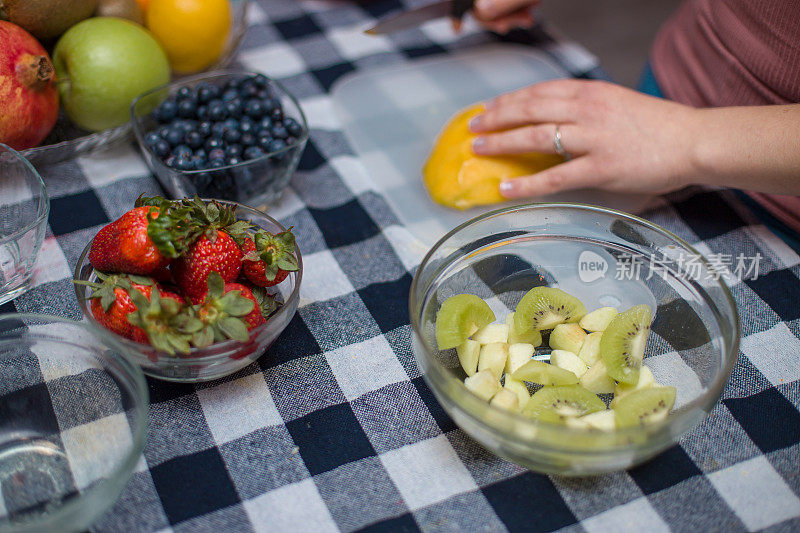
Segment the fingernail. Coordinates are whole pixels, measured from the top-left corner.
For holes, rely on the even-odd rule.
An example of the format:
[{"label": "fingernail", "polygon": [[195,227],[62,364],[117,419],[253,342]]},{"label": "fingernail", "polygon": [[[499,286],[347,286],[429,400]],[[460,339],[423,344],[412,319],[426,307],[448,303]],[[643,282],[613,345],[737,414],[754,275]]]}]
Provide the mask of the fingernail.
[{"label": "fingernail", "polygon": [[477,137],[472,141],[472,146],[473,152],[478,153],[482,150],[483,146],[484,148],[487,140],[483,137]]},{"label": "fingernail", "polygon": [[481,115],[477,115],[470,120],[468,126],[469,129],[475,131],[475,130],[479,129],[483,121],[483,116]]},{"label": "fingernail", "polygon": [[514,191],[514,183],[510,180],[506,180],[500,182],[499,189],[500,193],[504,196],[509,197]]}]

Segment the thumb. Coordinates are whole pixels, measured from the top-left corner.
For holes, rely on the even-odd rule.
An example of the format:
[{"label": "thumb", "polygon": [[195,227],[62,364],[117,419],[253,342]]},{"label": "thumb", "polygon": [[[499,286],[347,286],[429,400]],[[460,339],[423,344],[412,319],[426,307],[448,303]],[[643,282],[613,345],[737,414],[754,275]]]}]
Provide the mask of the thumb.
[{"label": "thumb", "polygon": [[539,4],[541,0],[476,0],[474,7],[474,12],[477,18],[485,20],[492,20],[521,9],[525,9]]}]

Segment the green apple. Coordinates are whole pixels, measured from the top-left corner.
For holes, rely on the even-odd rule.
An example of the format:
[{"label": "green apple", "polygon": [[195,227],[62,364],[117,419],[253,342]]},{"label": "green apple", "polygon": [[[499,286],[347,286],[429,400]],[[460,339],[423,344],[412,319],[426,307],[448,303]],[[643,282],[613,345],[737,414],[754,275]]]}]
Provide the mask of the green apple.
[{"label": "green apple", "polygon": [[124,19],[113,17],[92,17],[72,26],[58,41],[54,49],[53,58],[62,106],[68,116],[77,126],[94,132],[122,125],[129,120],[131,103],[141,93],[168,82],[170,78],[170,68],[166,55],[156,40],[144,27]]}]

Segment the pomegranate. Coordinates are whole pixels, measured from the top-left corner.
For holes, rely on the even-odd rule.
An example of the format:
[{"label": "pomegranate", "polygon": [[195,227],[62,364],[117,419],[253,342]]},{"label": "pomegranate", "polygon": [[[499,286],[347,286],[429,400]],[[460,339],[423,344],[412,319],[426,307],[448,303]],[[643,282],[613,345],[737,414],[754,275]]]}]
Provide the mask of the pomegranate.
[{"label": "pomegranate", "polygon": [[47,53],[40,43],[29,33],[17,25],[0,20],[0,141],[19,151],[36,146],[49,134],[55,124],[58,114],[58,94],[54,82],[54,70],[53,65]]}]

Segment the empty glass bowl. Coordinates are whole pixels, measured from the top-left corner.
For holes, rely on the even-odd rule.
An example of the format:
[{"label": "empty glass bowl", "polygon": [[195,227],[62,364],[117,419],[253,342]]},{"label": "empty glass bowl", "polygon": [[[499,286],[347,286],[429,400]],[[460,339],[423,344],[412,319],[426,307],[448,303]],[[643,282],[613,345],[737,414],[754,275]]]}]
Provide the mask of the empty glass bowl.
[{"label": "empty glass bowl", "polygon": [[[102,335],[110,337],[123,346],[131,359],[142,368],[145,374],[163,380],[179,382],[203,382],[226,376],[248,365],[263,355],[265,351],[279,336],[294,316],[298,306],[303,266],[300,252],[296,249],[295,254],[299,268],[278,284],[267,289],[283,305],[270,316],[265,323],[253,329],[247,342],[228,340],[201,349],[193,348],[189,354],[174,356],[122,337],[100,326],[93,317],[89,303],[91,288],[82,284],[75,284],[76,296],[85,316],[100,329]],[[258,227],[275,234],[285,231],[285,227],[261,211],[231,202],[219,201],[224,204],[236,204],[236,218],[248,221]],[[74,274],[75,280],[98,281],[88,258],[91,242],[84,250],[78,261]]]},{"label": "empty glass bowl", "polygon": [[147,388],[142,371],[122,356],[123,348],[108,336],[98,335],[94,325],[44,315],[0,314],[0,531],[83,531],[116,501],[141,456],[145,440],[149,409]]},{"label": "empty glass bowl", "polygon": [[0,144],[0,304],[6,303],[23,293],[29,288],[37,255],[44,239],[49,211],[49,200],[44,182],[34,167],[17,152],[4,144]]},{"label": "empty glass bowl", "polygon": [[[218,71],[182,79],[147,92],[137,98],[131,106],[132,123],[135,135],[145,160],[171,198],[192,197],[196,195],[234,201],[254,206],[268,205],[279,199],[296,168],[308,138],[308,128],[305,117],[296,99],[277,82],[257,73],[241,71]],[[202,143],[192,147],[183,141],[173,142],[168,149],[175,153],[178,149],[191,150],[193,159],[201,149],[206,162],[196,169],[183,169],[179,165],[166,163],[147,142],[148,133],[162,131],[162,138],[169,139],[166,126],[155,119],[153,111],[169,96],[179,95],[179,90],[205,84],[220,88],[220,95],[207,103],[199,102],[195,109],[205,107],[204,116],[214,102],[223,102],[223,85],[232,80],[256,76],[267,82],[264,89],[272,95],[267,98],[280,100],[283,116],[293,118],[301,133],[281,139],[280,148],[274,149],[271,127],[261,127],[257,124],[245,132],[239,125],[247,118],[241,106],[231,115],[227,109],[222,109],[216,118],[188,119],[195,122],[190,131],[201,134]],[[225,151],[224,163],[217,166],[211,166],[212,152],[216,148]],[[256,148],[262,154],[252,158],[246,154],[248,148]],[[244,106],[250,101],[240,94],[234,99]],[[239,145],[238,155],[228,151],[231,144]],[[201,122],[207,122],[207,130],[196,126]],[[210,145],[209,139],[214,139],[219,145]],[[228,124],[229,119],[234,121],[234,127]]]},{"label": "empty glass bowl", "polygon": [[[410,291],[410,311],[414,337],[414,353],[420,369],[440,403],[458,425],[490,451],[537,471],[574,475],[583,475],[627,468],[640,463],[675,443],[683,434],[698,424],[715,405],[738,357],[740,331],[736,307],[727,287],[706,260],[685,241],[645,220],[619,212],[592,206],[556,203],[523,205],[494,211],[470,220],[447,234],[432,248],[416,272]],[[472,293],[488,301],[499,321],[515,308],[526,291],[541,285],[556,286],[580,299],[589,310],[611,305],[623,310],[639,304],[650,305],[654,319],[643,362],[651,368],[659,384],[677,387],[675,408],[665,420],[650,425],[607,432],[540,422],[524,415],[496,408],[469,391],[463,383],[465,376],[454,350],[438,351],[434,335],[436,313],[442,302],[455,294]]]}]

